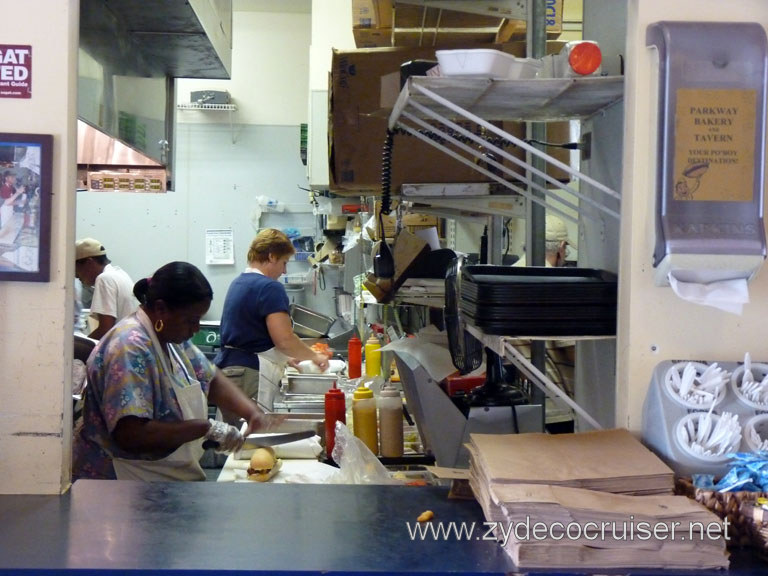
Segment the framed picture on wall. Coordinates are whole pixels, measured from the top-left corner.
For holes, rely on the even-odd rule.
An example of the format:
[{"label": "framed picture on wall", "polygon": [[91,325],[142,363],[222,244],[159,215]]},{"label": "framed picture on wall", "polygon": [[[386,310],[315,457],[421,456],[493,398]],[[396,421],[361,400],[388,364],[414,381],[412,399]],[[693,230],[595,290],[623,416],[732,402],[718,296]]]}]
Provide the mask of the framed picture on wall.
[{"label": "framed picture on wall", "polygon": [[50,242],[52,175],[52,157],[53,135],[0,133],[0,281],[48,282],[50,275]]}]

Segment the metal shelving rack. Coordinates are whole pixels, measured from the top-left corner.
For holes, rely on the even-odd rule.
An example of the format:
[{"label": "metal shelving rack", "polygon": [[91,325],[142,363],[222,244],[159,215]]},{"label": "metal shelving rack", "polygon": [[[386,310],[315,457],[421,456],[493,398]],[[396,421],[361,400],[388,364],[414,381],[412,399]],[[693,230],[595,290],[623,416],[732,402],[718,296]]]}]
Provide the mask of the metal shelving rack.
[{"label": "metal shelving rack", "polygon": [[[558,206],[566,206],[591,219],[619,218],[620,194],[497,127],[491,121],[522,121],[537,122],[588,119],[623,99],[623,77],[554,78],[517,80],[497,80],[488,78],[412,77],[406,81],[389,119],[389,130],[400,129],[419,138],[509,189],[513,195],[452,199],[448,197],[408,198],[412,201],[435,205],[437,211],[469,211],[498,217],[500,211],[489,202],[522,197],[546,207],[573,222],[573,217]],[[602,427],[595,419],[562,391],[538,368],[515,348],[514,342],[522,337],[488,335],[469,325],[468,330],[486,346],[511,362],[546,394],[566,404],[597,430]],[[519,146],[543,162],[564,170],[581,184],[578,190],[547,175],[546,171],[513,156],[490,139]],[[578,207],[538,182],[543,181],[580,199]],[[484,134],[476,135],[454,121],[465,120],[475,123],[484,129]],[[523,168],[523,174],[512,171],[503,160]]]},{"label": "metal shelving rack", "polygon": [[[513,193],[552,210],[565,219],[574,221],[567,208],[594,219],[607,215],[618,220],[620,200],[619,193],[492,124],[492,121],[528,121],[539,122],[586,119],[608,108],[623,98],[623,77],[552,78],[517,80],[498,80],[486,78],[431,77],[410,77],[403,87],[389,119],[390,130],[400,129],[426,142],[505,187]],[[492,140],[520,147],[547,163],[564,171],[580,182],[580,189],[564,184],[528,163],[514,156]],[[580,200],[579,207],[535,181],[536,177]],[[484,134],[476,134],[459,125],[455,120],[464,120],[476,123],[484,130]],[[524,174],[517,173],[510,167],[510,163],[523,168]],[[584,188],[597,193],[597,200],[585,192]],[[529,190],[538,190],[549,202],[533,193]],[[490,215],[498,212],[489,210]]]}]

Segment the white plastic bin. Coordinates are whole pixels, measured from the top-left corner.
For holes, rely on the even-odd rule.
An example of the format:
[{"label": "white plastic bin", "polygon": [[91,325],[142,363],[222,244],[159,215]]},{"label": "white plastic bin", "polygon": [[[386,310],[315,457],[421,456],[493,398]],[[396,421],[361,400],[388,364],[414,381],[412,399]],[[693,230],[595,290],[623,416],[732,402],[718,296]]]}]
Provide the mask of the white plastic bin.
[{"label": "white plastic bin", "polygon": [[480,77],[486,78],[507,79],[534,78],[541,66],[540,61],[523,58],[518,58],[500,51],[491,49],[464,49],[460,50],[436,50],[441,76]]}]

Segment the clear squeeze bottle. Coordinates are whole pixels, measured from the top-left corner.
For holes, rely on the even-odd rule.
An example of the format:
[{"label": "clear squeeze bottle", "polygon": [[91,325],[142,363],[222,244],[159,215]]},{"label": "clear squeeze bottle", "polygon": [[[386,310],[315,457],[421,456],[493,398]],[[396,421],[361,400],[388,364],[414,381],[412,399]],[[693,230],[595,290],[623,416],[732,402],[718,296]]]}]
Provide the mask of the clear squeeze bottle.
[{"label": "clear squeeze bottle", "polygon": [[380,435],[381,457],[403,457],[403,408],[401,396],[399,390],[393,386],[383,386],[379,396],[379,419]]}]

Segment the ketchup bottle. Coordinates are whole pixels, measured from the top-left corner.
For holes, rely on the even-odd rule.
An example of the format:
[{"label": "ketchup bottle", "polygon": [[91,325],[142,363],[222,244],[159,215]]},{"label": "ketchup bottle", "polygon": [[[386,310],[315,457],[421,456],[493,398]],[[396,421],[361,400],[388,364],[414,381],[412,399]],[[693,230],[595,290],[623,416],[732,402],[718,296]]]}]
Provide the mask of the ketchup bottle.
[{"label": "ketchup bottle", "polygon": [[335,432],[336,422],[339,421],[346,424],[346,416],[345,397],[343,392],[336,387],[336,382],[334,382],[334,387],[326,392],[324,400],[325,422],[326,456],[329,460],[333,460],[332,453],[335,443]]},{"label": "ketchup bottle", "polygon": [[348,363],[347,374],[349,379],[360,378],[362,369],[362,342],[355,334],[348,340]]}]

